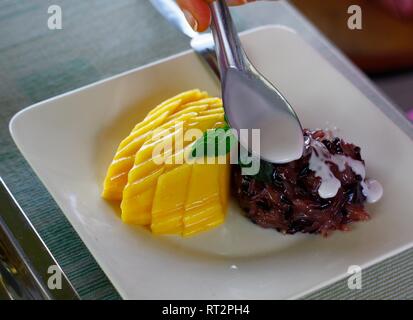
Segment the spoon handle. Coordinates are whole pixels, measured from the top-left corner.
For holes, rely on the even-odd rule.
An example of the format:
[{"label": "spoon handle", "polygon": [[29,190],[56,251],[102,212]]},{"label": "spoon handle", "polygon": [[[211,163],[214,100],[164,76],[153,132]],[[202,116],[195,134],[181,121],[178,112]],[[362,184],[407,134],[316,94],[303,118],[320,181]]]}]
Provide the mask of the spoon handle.
[{"label": "spoon handle", "polygon": [[234,26],[228,6],[224,0],[216,0],[211,3],[210,7],[212,15],[211,28],[214,39],[216,52],[220,69],[221,79],[224,79],[227,68],[234,68],[243,71],[249,70],[249,64],[245,54],[242,48],[241,43],[236,30]]}]

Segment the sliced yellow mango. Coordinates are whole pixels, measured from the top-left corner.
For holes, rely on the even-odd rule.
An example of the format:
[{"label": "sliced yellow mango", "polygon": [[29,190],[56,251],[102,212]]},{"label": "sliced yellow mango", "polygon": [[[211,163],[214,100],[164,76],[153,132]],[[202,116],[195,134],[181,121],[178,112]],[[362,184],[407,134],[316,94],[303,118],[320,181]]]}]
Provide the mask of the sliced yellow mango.
[{"label": "sliced yellow mango", "polygon": [[165,101],[159,105],[149,112],[147,117],[149,117],[153,114],[157,112],[161,109],[175,101],[178,100],[180,101],[180,105],[184,105],[192,101],[198,101],[204,98],[208,97],[208,95],[206,92],[202,92],[198,89],[193,89],[195,90],[190,90],[177,95]]},{"label": "sliced yellow mango", "polygon": [[[124,199],[122,203],[122,212],[121,217],[123,222],[130,224],[143,225],[148,225],[152,219],[150,214],[154,195],[155,191],[155,188],[150,188],[136,196],[139,197],[139,201],[134,201],[130,198],[128,199]],[[138,212],[139,214],[135,214]]]},{"label": "sliced yellow mango", "polygon": [[[210,110],[207,110],[209,106],[206,104],[201,104],[203,105],[198,105],[187,107],[168,116],[167,120],[170,120],[175,119],[180,116],[184,114],[195,112],[198,113],[207,112]],[[212,111],[214,110],[213,108]]]},{"label": "sliced yellow mango", "polygon": [[216,108],[217,109],[213,109],[203,110],[199,111],[199,115],[202,116],[204,115],[219,114],[222,116],[224,116],[224,111],[222,109]]},{"label": "sliced yellow mango", "polygon": [[199,233],[207,231],[220,225],[225,221],[225,213],[223,213],[221,205],[218,203],[212,203],[207,206],[200,207],[196,210],[192,209],[185,212],[184,219],[184,230],[182,235],[185,237],[193,236]]},{"label": "sliced yellow mango", "polygon": [[[102,197],[109,200],[121,200],[123,189],[127,182],[127,175],[129,171],[133,166],[136,152],[137,152],[147,138],[148,133],[161,124],[166,118],[168,114],[166,113],[151,122],[146,124],[145,126],[138,130],[139,134],[137,135],[132,132],[126,139],[122,141],[115,155],[113,160],[108,169],[104,183]],[[124,141],[128,140],[127,143]],[[134,137],[133,139],[129,137]]]},{"label": "sliced yellow mango", "polygon": [[191,179],[188,187],[189,191],[185,205],[185,211],[183,219],[184,226],[183,235],[190,236],[200,232],[206,231],[222,223],[225,218],[227,202],[223,193],[227,191],[224,184],[229,183],[227,175],[227,170],[221,166],[229,166],[229,164],[204,164],[194,163],[192,170]]},{"label": "sliced yellow mango", "polygon": [[194,99],[181,104],[176,110],[176,112],[178,112],[184,109],[189,108],[195,106],[208,105],[209,108],[213,108],[220,105],[221,108],[222,106],[222,100],[219,98],[211,97],[207,97],[207,96],[198,100]]},{"label": "sliced yellow mango", "polygon": [[162,175],[164,171],[164,167],[158,167],[156,171],[152,172],[148,175],[138,179],[139,180],[133,181],[129,181],[123,192],[123,200],[128,198],[132,198],[150,188],[154,188],[156,185],[158,178]]},{"label": "sliced yellow mango", "polygon": [[126,138],[120,144],[112,162],[108,169],[103,188],[102,197],[111,200],[121,200],[122,221],[126,223],[149,226],[154,234],[178,234],[190,236],[210,229],[224,222],[228,198],[229,172],[231,165],[214,163],[202,164],[189,160],[194,142],[201,137],[204,132],[210,129],[222,127],[225,122],[221,99],[209,97],[207,93],[197,89],[184,92],[160,104],[150,111],[143,121],[137,124]]},{"label": "sliced yellow mango", "polygon": [[[218,113],[204,116],[189,116],[186,114],[180,116],[178,121],[171,122],[171,130],[166,130],[161,134],[153,135],[151,139],[148,139],[137,153],[135,159],[135,166],[129,171],[128,183],[124,189],[124,198],[133,198],[129,201],[140,201],[138,197],[133,197],[140,192],[142,188],[142,182],[137,184],[134,182],[138,179],[142,179],[142,175],[137,172],[145,172],[149,177],[159,172],[157,168],[160,167],[165,167],[165,162],[159,165],[149,162],[155,150],[160,147],[165,151],[165,159],[172,156],[172,164],[181,163],[177,160],[178,156],[182,156],[181,151],[189,144],[194,141],[183,141],[179,144],[177,144],[177,137],[181,137],[183,136],[182,132],[183,128],[191,128],[198,129],[203,132],[209,128],[213,127],[218,123],[222,123],[223,119],[223,114]],[[143,215],[147,216],[149,212],[144,212]],[[164,142],[170,139],[169,143]],[[153,182],[157,178],[149,181]],[[151,188],[156,186],[151,184]],[[146,163],[145,167],[142,163]]]},{"label": "sliced yellow mango", "polygon": [[[174,113],[178,107],[193,102],[208,98],[208,94],[197,89],[184,92],[173,97],[165,101],[150,111],[143,121],[137,124],[131,132],[129,136],[124,139],[120,144],[112,162],[108,169],[104,183],[102,197],[108,200],[122,200],[122,192],[127,182],[126,175],[133,166],[136,153],[147,139],[148,134],[166,122],[168,117]],[[118,160],[122,158],[122,165],[119,165]]]},{"label": "sliced yellow mango", "polygon": [[156,171],[132,184],[128,184],[124,191],[121,206],[121,217],[124,222],[139,225],[147,225],[151,223],[151,213],[153,198],[155,191],[158,178],[162,175],[164,168],[162,167]]},{"label": "sliced yellow mango", "polygon": [[184,210],[188,189],[188,185],[191,173],[192,165],[184,164],[162,175],[158,180],[155,196],[152,209],[152,218],[151,229],[153,233],[162,234],[181,233],[183,228],[183,218]]}]

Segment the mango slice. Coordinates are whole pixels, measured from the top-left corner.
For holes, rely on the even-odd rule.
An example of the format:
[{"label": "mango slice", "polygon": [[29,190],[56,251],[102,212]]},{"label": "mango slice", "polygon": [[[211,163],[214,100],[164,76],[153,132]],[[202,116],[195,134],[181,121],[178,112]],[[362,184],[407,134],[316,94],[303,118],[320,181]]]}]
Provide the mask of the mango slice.
[{"label": "mango slice", "polygon": [[121,201],[122,221],[129,224],[148,226],[154,234],[177,234],[189,236],[208,230],[224,222],[228,198],[230,161],[220,165],[217,158],[214,164],[192,161],[188,162],[194,142],[207,130],[224,126],[224,112],[221,98],[209,97],[206,92],[195,89],[180,94],[160,104],[150,111],[143,121],[137,124],[126,138],[120,144],[108,169],[103,188],[102,197],[108,200]]},{"label": "mango slice", "polygon": [[167,118],[175,112],[177,108],[192,102],[196,102],[208,97],[207,92],[202,92],[198,89],[188,91],[184,92],[162,103],[149,112],[145,119],[136,125],[129,135],[120,143],[113,160],[108,169],[104,183],[102,197],[108,200],[121,200],[123,190],[127,182],[127,177],[129,170],[133,167],[136,153],[146,140],[151,132],[166,122]]},{"label": "mango slice", "polygon": [[227,206],[227,199],[228,169],[228,164],[210,164],[206,163],[202,164],[194,163],[192,170],[191,180],[188,186],[189,190],[185,205],[185,211],[183,219],[184,226],[183,231],[183,236],[190,236],[200,232],[206,231],[224,222]]},{"label": "mango slice", "polygon": [[183,218],[188,190],[188,183],[189,183],[192,170],[192,165],[184,164],[162,175],[158,180],[152,208],[152,218],[151,229],[154,234],[161,234],[182,233],[183,229]]}]

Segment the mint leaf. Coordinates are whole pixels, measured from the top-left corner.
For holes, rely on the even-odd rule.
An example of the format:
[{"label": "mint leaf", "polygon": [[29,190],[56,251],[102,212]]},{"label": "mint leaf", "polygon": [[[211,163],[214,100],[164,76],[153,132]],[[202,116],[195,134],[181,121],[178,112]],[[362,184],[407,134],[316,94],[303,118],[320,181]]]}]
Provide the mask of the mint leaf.
[{"label": "mint leaf", "polygon": [[224,120],[226,125],[229,126],[228,123],[229,123],[226,112],[224,115]]},{"label": "mint leaf", "polygon": [[260,168],[258,173],[253,177],[257,180],[266,183],[271,183],[273,174],[274,172],[274,168],[272,164],[266,161],[262,160],[261,160],[260,164]]},{"label": "mint leaf", "polygon": [[[231,149],[236,142],[236,139],[232,132],[231,128],[226,122],[224,127],[219,128],[211,129],[205,132],[202,137],[198,139],[195,143],[192,148],[191,156],[195,158],[197,157],[212,156],[217,156],[224,155],[230,152]],[[213,154],[207,154],[209,150],[213,150]]]}]

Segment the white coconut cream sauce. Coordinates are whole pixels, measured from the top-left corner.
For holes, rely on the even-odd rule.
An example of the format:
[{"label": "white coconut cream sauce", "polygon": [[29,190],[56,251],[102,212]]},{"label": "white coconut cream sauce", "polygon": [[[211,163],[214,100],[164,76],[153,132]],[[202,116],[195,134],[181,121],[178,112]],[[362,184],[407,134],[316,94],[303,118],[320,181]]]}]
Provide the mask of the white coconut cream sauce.
[{"label": "white coconut cream sauce", "polygon": [[345,171],[346,166],[350,167],[353,172],[362,178],[361,184],[363,193],[365,196],[367,202],[372,203],[376,202],[383,196],[383,189],[379,182],[375,180],[366,179],[365,165],[362,162],[343,155],[335,155],[331,154],[323,143],[314,139],[307,139],[306,144],[312,148],[312,152],[309,162],[309,169],[313,171],[317,177],[321,178],[321,183],[318,190],[319,196],[324,199],[335,197],[341,185],[340,180],[336,178],[332,172],[328,163],[332,163],[336,165],[340,172]]}]

